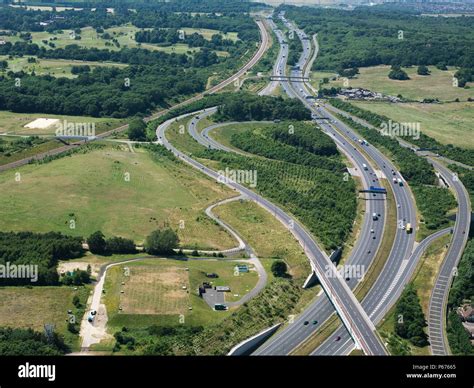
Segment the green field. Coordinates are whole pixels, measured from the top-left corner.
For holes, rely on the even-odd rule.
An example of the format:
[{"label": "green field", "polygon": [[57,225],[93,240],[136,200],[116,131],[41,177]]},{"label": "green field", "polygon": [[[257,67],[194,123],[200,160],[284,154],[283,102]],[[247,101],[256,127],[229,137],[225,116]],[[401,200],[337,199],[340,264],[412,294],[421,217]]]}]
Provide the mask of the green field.
[{"label": "green field", "polygon": [[248,242],[255,250],[258,257],[278,259],[284,260],[288,264],[290,272],[295,279],[304,279],[308,275],[310,270],[309,261],[303,251],[299,244],[280,222],[275,219],[271,214],[254,203],[246,201],[243,202],[235,201],[216,207],[214,213],[233,226]]},{"label": "green field", "polygon": [[23,71],[29,74],[33,72],[38,76],[49,75],[56,77],[76,78],[79,75],[72,74],[71,71],[72,66],[88,66],[92,69],[98,67],[110,66],[115,67],[125,67],[128,65],[119,63],[107,62],[97,62],[73,60],[47,59],[40,59],[35,57],[37,62],[35,63],[28,63],[28,57],[15,57],[12,59],[8,59],[8,56],[0,56],[0,61],[5,59],[8,63],[8,67],[3,73],[10,71],[17,72]]},{"label": "green field", "polygon": [[[97,230],[102,230],[104,234],[128,237],[140,242],[153,230],[166,225],[178,230],[182,246],[195,248],[230,248],[237,244],[231,237],[204,214],[204,209],[215,201],[230,196],[230,190],[214,183],[186,167],[167,160],[153,161],[146,151],[138,149],[132,152],[124,145],[102,149],[55,160],[41,165],[27,165],[15,171],[21,173],[21,182],[15,182],[14,173],[9,171],[0,174],[0,201],[4,204],[0,209],[0,230],[29,230],[38,232],[57,231],[73,235],[86,236]],[[75,229],[70,228],[71,219],[75,221]],[[184,229],[178,228],[183,219]],[[131,180],[124,180],[127,172]]]},{"label": "green field", "polygon": [[[409,99],[421,101],[425,98],[437,98],[441,101],[454,101],[457,97],[461,101],[466,101],[469,97],[474,98],[474,83],[467,84],[472,88],[461,88],[453,86],[453,76],[456,71],[454,67],[449,67],[447,71],[442,71],[433,66],[429,66],[432,75],[427,76],[422,76],[417,74],[417,67],[403,68],[409,76],[410,80],[401,81],[389,79],[388,74],[390,70],[390,66],[376,66],[374,67],[360,68],[360,73],[354,79],[348,79],[348,86],[354,88],[358,87],[367,89],[389,95],[396,96],[400,94],[404,97]],[[314,86],[318,88],[319,80],[325,78],[330,78],[336,75],[331,73],[317,72],[311,76]],[[345,87],[343,77],[337,80],[331,81],[327,84],[323,84],[323,88],[334,87]]]},{"label": "green field", "polygon": [[[232,145],[230,141],[233,134],[248,130],[255,130],[261,128],[265,128],[273,125],[269,123],[248,123],[242,124],[233,124],[219,127],[210,131],[209,135],[214,139],[220,143],[232,149],[237,149]],[[241,149],[239,152],[243,152]]]},{"label": "green field", "polygon": [[361,108],[366,109],[385,116],[395,121],[409,123],[416,122],[420,122],[420,130],[427,135],[432,137],[444,144],[451,144],[466,148],[474,148],[474,141],[473,130],[474,114],[473,103],[466,102],[458,103],[430,104],[413,103],[393,104],[378,102],[354,102],[353,104]]},{"label": "green field", "polygon": [[96,132],[98,134],[118,127],[126,123],[126,120],[122,119],[106,118],[101,118],[78,116],[59,115],[35,113],[18,113],[6,111],[0,111],[0,134],[33,135],[53,135],[57,127],[53,125],[46,128],[25,128],[25,125],[39,118],[59,119],[62,124],[65,120],[68,123],[94,123]]},{"label": "green field", "polygon": [[[192,260],[149,259],[111,267],[108,271],[104,287],[105,291],[103,301],[107,308],[109,320],[108,325],[113,328],[120,328],[124,325],[135,327],[142,327],[153,324],[164,325],[177,325],[181,323],[192,325],[206,325],[217,322],[228,316],[231,312],[213,311],[200,296],[196,293],[203,281],[210,281],[214,285],[226,285],[231,288],[231,292],[226,294],[226,301],[233,301],[238,300],[255,286],[258,278],[257,273],[253,271],[235,276],[234,272],[235,262],[224,260]],[[204,275],[209,272],[215,272],[220,276],[216,279],[209,279]],[[124,268],[129,268],[129,275],[125,275]],[[184,317],[184,322],[180,322],[180,316]]]},{"label": "green field", "polygon": [[64,337],[66,342],[73,350],[77,350],[79,346],[79,339],[78,335],[74,335],[67,330],[68,316],[67,312],[70,308],[76,316],[76,321],[79,322],[82,318],[82,311],[75,308],[72,301],[74,295],[78,295],[83,305],[85,304],[91,287],[80,287],[76,290],[72,287],[62,287],[0,287],[0,327],[8,326],[18,328],[30,328],[43,333],[45,324],[53,324],[56,332]]},{"label": "green field", "polygon": [[[117,50],[125,47],[132,48],[140,47],[146,49],[180,54],[185,53],[191,54],[201,49],[197,48],[191,48],[187,44],[179,43],[169,46],[161,46],[157,44],[143,43],[139,43],[135,41],[135,33],[141,29],[128,23],[127,25],[110,28],[103,30],[111,36],[111,39],[104,39],[101,33],[97,33],[95,29],[91,27],[87,27],[81,28],[80,39],[76,40],[72,30],[67,29],[51,33],[46,31],[35,32],[31,32],[32,37],[31,42],[36,44],[40,47],[51,48],[48,44],[53,43],[56,48],[63,48],[74,43],[81,47],[102,49]],[[220,31],[214,30],[202,29],[204,37],[210,39],[212,35]],[[13,43],[22,40],[17,36],[4,36],[2,39]],[[237,33],[231,32],[223,35],[228,39],[237,40]],[[200,31],[200,29],[184,28],[185,32],[187,30],[191,33]],[[220,56],[227,56],[228,52],[216,51],[216,54]],[[116,38],[118,45],[111,40]]]},{"label": "green field", "polygon": [[203,36],[206,40],[211,40],[212,36],[216,34],[220,34],[222,35],[224,39],[228,39],[233,41],[237,41],[239,40],[237,32],[233,32],[223,33],[219,31],[214,29],[198,28],[186,28],[182,28],[182,30],[188,35],[190,35],[194,33],[197,33]]}]

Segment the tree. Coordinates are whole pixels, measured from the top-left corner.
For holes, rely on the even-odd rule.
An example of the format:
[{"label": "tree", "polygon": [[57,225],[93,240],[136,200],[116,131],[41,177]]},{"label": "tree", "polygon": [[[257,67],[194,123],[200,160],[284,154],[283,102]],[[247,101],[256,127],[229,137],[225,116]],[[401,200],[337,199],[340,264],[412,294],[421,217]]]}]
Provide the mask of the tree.
[{"label": "tree", "polygon": [[94,253],[95,254],[105,254],[107,245],[103,234],[101,231],[97,231],[90,235],[87,240],[87,243],[89,247],[90,252]]},{"label": "tree", "polygon": [[146,124],[140,119],[133,119],[129,125],[128,133],[128,137],[130,140],[137,141],[145,141],[146,139]]},{"label": "tree", "polygon": [[409,78],[407,73],[400,68],[401,67],[397,65],[393,65],[391,68],[391,70],[388,75],[388,76],[390,79],[399,80],[408,80]]},{"label": "tree", "polygon": [[427,76],[425,75],[430,75],[430,71],[429,71],[428,67],[427,67],[423,65],[419,65],[417,69],[417,73],[418,75],[422,75]]},{"label": "tree", "polygon": [[175,231],[169,228],[165,228],[167,229],[153,231],[147,238],[145,244],[146,253],[147,252],[154,255],[161,254],[167,254],[174,253],[173,249],[178,247],[179,239]]},{"label": "tree", "polygon": [[278,260],[279,261],[275,261],[272,263],[271,270],[272,272],[275,277],[286,277],[287,275],[287,266],[285,262]]}]

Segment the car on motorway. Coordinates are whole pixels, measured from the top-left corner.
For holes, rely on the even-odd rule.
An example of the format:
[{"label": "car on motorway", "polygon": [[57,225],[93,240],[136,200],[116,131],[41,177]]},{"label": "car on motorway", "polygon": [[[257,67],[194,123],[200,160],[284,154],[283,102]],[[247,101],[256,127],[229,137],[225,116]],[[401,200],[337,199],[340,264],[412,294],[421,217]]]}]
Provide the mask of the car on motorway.
[{"label": "car on motorway", "polygon": [[341,336],[337,336],[335,340],[337,342],[341,340]]},{"label": "car on motorway", "polygon": [[309,324],[309,321],[304,321],[304,323],[303,323],[305,326]]},{"label": "car on motorway", "polygon": [[374,212],[372,215],[372,217],[373,221],[377,221],[378,219],[378,214]]}]

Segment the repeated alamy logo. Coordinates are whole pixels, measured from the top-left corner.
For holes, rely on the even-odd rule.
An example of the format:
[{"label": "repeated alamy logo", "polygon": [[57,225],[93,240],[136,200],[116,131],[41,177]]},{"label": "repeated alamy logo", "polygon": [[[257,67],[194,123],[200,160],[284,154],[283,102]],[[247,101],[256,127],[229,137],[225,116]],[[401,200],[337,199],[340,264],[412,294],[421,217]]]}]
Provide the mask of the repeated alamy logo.
[{"label": "repeated alamy logo", "polygon": [[6,264],[0,264],[0,279],[30,279],[30,282],[38,282],[38,265],[13,264],[9,262],[4,263]]},{"label": "repeated alamy logo", "polygon": [[65,120],[56,124],[56,129],[55,133],[57,137],[96,137],[95,122],[69,122]]},{"label": "repeated alamy logo", "polygon": [[336,278],[340,277],[347,280],[352,279],[356,279],[359,281],[363,280],[366,272],[364,265],[345,265],[341,266],[338,270],[334,265],[325,265],[325,273],[328,278]]},{"label": "repeated alamy logo", "polygon": [[410,137],[417,141],[420,137],[420,122],[393,122],[391,119],[387,122],[382,122],[381,126],[381,132],[383,136],[398,137]]},{"label": "repeated alamy logo", "polygon": [[232,182],[242,184],[246,184],[253,188],[255,188],[257,184],[257,170],[236,170],[230,169],[226,167],[226,170],[218,170],[218,182],[226,184]]}]

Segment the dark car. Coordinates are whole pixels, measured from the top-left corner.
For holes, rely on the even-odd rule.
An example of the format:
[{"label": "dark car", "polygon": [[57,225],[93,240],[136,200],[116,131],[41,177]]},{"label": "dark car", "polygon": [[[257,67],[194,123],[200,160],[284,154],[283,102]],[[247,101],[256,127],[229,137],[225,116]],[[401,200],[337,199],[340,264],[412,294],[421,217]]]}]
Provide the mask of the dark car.
[{"label": "dark car", "polygon": [[341,337],[339,336],[336,337],[336,342],[341,340]]},{"label": "dark car", "polygon": [[309,321],[304,321],[304,325],[308,325],[309,323]]}]

